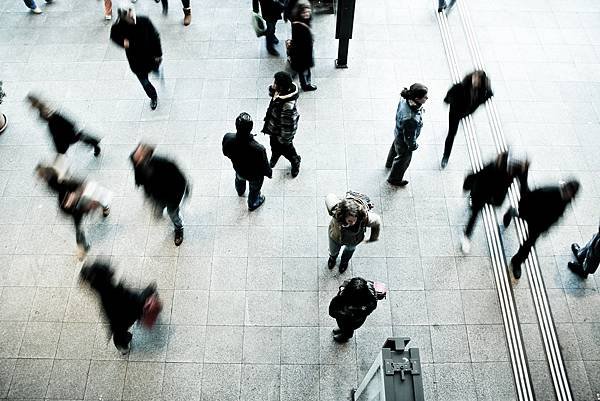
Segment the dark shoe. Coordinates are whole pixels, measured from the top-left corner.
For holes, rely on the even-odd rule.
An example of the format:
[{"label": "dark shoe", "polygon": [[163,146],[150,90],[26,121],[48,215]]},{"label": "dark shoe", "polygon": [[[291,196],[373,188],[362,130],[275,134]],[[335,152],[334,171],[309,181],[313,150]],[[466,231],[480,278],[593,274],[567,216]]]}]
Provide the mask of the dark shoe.
[{"label": "dark shoe", "polygon": [[273,157],[273,155],[270,159],[270,160],[269,164],[271,168],[274,168],[277,163],[279,159],[279,155],[278,157]]},{"label": "dark shoe", "polygon": [[295,178],[299,173],[301,158],[300,156],[297,156],[292,164],[291,171],[291,176]]},{"label": "dark shoe", "polygon": [[260,195],[258,199],[253,205],[249,205],[248,209],[250,210],[248,211],[253,211],[260,207],[264,202],[265,202],[266,198],[264,195]]},{"label": "dark shoe", "polygon": [[406,186],[409,182],[407,180],[397,181],[390,180],[388,179],[387,181],[390,185],[395,186],[402,187]]},{"label": "dark shoe", "polygon": [[339,273],[341,274],[345,272],[348,268],[348,262],[341,262],[339,266]]},{"label": "dark shoe", "polygon": [[106,206],[108,207],[103,208],[103,217],[107,218],[110,214],[110,207]]},{"label": "dark shoe", "polygon": [[313,91],[317,90],[317,86],[310,84],[305,86],[304,87],[303,85],[302,90],[306,92]]},{"label": "dark shoe", "polygon": [[514,208],[511,207],[504,215],[503,218],[503,224],[505,228],[509,227],[511,221],[514,214]]},{"label": "dark shoe", "polygon": [[342,332],[341,329],[337,328],[336,328],[332,330],[333,335],[337,335],[341,333]]},{"label": "dark shoe", "polygon": [[329,255],[328,263],[328,267],[329,269],[333,269],[334,266],[335,268],[336,260],[337,258],[330,256]]},{"label": "dark shoe", "polygon": [[274,48],[268,48],[267,50],[270,55],[278,57],[280,56],[280,53]]},{"label": "dark shoe", "polygon": [[580,251],[580,247],[577,243],[573,243],[572,245],[571,243],[571,250],[576,259],[577,260],[579,261],[578,255]]},{"label": "dark shoe", "polygon": [[342,334],[338,334],[333,336],[333,340],[339,343],[344,343],[348,342],[349,338],[342,335]]},{"label": "dark shoe", "polygon": [[571,271],[584,279],[586,279],[588,275],[588,274],[584,272],[580,264],[571,262],[568,262],[568,267]]},{"label": "dark shoe", "polygon": [[444,12],[442,11],[446,9],[446,6],[444,6],[437,9],[439,10],[437,12],[439,13]]},{"label": "dark shoe", "polygon": [[183,228],[181,229],[177,229],[175,230],[174,243],[176,246],[180,246],[183,241],[184,236],[184,232]]},{"label": "dark shoe", "polygon": [[154,110],[157,108],[158,103],[158,99],[156,98],[152,99],[151,98],[150,105],[151,109]]},{"label": "dark shoe", "polygon": [[94,156],[97,157],[99,156],[101,152],[101,148],[99,146],[95,146],[94,149]]},{"label": "dark shoe", "polygon": [[512,259],[511,260],[511,266],[513,271],[513,275],[515,279],[520,279],[522,272],[521,267],[521,263],[517,264],[514,262],[514,258]]},{"label": "dark shoe", "polygon": [[441,163],[440,162],[441,169],[445,169],[448,163],[448,158],[442,158]]},{"label": "dark shoe", "polygon": [[191,24],[192,18],[191,11],[191,7],[189,8],[183,8],[184,15],[184,19],[183,22],[184,26],[188,26]]}]

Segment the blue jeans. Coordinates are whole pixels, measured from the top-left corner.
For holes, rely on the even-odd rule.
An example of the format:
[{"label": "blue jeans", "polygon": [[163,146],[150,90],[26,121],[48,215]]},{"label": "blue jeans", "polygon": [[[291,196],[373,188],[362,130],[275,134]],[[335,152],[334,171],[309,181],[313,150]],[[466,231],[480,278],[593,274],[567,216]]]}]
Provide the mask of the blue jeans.
[{"label": "blue jeans", "polygon": [[[330,236],[329,241],[329,255],[333,258],[337,258],[342,246],[343,245],[334,240]],[[344,249],[342,253],[341,259],[341,263],[348,263],[352,256],[356,248],[356,245],[344,245]]]},{"label": "blue jeans", "polygon": [[261,188],[264,181],[264,177],[254,180],[248,180],[236,173],[235,183],[235,187],[237,192],[239,196],[243,195],[246,189],[246,180],[249,184],[248,203],[248,207],[253,207],[258,201],[260,197],[261,193]]},{"label": "blue jeans", "polygon": [[37,6],[34,0],[24,0],[25,5],[32,10],[36,8]]}]

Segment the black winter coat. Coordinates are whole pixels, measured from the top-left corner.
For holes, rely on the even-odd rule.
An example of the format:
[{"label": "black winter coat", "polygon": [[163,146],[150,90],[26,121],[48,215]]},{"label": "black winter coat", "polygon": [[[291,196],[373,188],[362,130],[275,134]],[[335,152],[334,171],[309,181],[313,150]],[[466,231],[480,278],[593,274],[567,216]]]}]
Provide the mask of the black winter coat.
[{"label": "black winter coat", "polygon": [[[509,188],[514,178],[508,171],[510,169],[505,169],[499,168],[495,161],[485,165],[483,169],[476,173],[472,173],[465,178],[463,185],[464,190],[470,190],[472,203],[476,207],[482,206],[486,203],[496,206],[501,206],[507,194]],[[527,170],[523,173],[516,176],[519,180],[522,193],[527,187]]]},{"label": "black winter coat", "polygon": [[136,24],[130,24],[122,20],[117,21],[111,28],[111,38],[119,47],[124,47],[124,39],[128,39],[129,43],[129,47],[125,49],[127,58],[132,72],[136,73],[146,74],[157,69],[160,63],[157,63],[156,58],[162,57],[162,51],[160,37],[158,32],[148,17],[136,16]]},{"label": "black winter coat", "polygon": [[264,20],[272,22],[282,19],[282,14],[284,7],[282,1],[276,0],[253,0],[253,10],[258,13],[259,11],[259,4],[260,6],[260,12]]},{"label": "black winter coat", "polygon": [[559,187],[542,187],[532,191],[528,191],[523,194],[519,204],[519,216],[527,221],[530,231],[535,231],[542,233],[548,230],[553,224],[557,222],[564,213],[567,206],[570,202],[563,199]]},{"label": "black winter coat", "polygon": [[168,207],[177,207],[181,202],[188,189],[187,181],[184,175],[174,162],[159,156],[151,156],[148,160],[134,167],[136,185],[142,185],[147,196],[151,198],[160,205],[164,205]]},{"label": "black winter coat", "polygon": [[231,160],[236,173],[248,180],[256,180],[265,176],[271,178],[272,176],[272,170],[269,164],[266,152],[265,147],[252,138],[245,135],[241,137],[234,133],[229,133],[224,136],[222,143],[223,154]]},{"label": "black winter coat", "polygon": [[76,129],[75,124],[57,112],[54,112],[47,121],[49,130],[53,140],[57,153],[64,155],[70,146],[78,141],[80,136],[80,131]]},{"label": "black winter coat", "polygon": [[493,94],[488,80],[484,86],[478,90],[474,92],[471,83],[470,74],[463,81],[452,86],[443,101],[451,106],[451,111],[464,117],[473,113],[479,106],[487,101]]},{"label": "black winter coat", "polygon": [[56,178],[51,178],[48,182],[49,187],[55,191],[58,195],[58,205],[62,212],[72,217],[74,221],[75,226],[79,227],[86,212],[76,207],[67,208],[64,206],[67,195],[70,193],[82,190],[84,185],[82,181],[76,180],[63,180],[59,182]]},{"label": "black winter coat", "polygon": [[299,95],[299,91],[295,84],[292,84],[293,88],[290,93],[285,94],[274,93],[271,86],[269,89],[272,98],[269,104],[264,120],[264,125],[261,132],[276,137],[279,142],[283,144],[291,144],[297,130],[299,115],[296,105]]},{"label": "black winter coat", "polygon": [[290,60],[292,69],[298,72],[304,71],[314,66],[313,47],[313,38],[310,26],[303,22],[296,21],[292,23],[292,42],[290,52]]},{"label": "black winter coat", "polygon": [[362,326],[366,319],[377,307],[377,299],[374,290],[370,299],[362,305],[353,305],[349,304],[347,298],[343,293],[344,289],[340,289],[339,293],[331,301],[329,307],[329,315],[337,320],[342,321],[344,326],[349,327],[355,330]]}]

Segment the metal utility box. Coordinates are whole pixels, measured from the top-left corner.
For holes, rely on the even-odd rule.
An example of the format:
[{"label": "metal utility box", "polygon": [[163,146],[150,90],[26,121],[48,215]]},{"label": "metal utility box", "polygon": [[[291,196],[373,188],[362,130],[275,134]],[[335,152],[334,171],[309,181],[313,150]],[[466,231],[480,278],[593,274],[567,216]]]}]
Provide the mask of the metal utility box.
[{"label": "metal utility box", "polygon": [[415,348],[405,349],[411,338],[404,337],[400,338],[387,338],[381,350],[357,389],[352,389],[352,401],[424,401],[423,387],[420,362],[419,349]]}]

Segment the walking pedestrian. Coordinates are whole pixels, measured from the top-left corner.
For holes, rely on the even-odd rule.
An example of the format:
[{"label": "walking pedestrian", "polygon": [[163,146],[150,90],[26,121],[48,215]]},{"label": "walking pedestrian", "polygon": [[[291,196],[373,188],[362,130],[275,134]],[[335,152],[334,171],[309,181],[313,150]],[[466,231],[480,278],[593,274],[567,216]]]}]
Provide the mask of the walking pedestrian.
[{"label": "walking pedestrian", "polygon": [[353,337],[354,331],[361,327],[364,323],[366,319],[377,307],[377,296],[372,282],[369,282],[360,277],[356,277],[345,281],[339,288],[339,292],[331,301],[329,307],[329,315],[336,320],[338,327],[333,330],[333,340],[339,343],[346,342]]},{"label": "walking pedestrian", "polygon": [[99,144],[101,140],[86,133],[82,130],[76,127],[74,123],[54,109],[47,103],[43,101],[37,96],[29,93],[26,98],[32,107],[38,111],[40,118],[48,124],[48,129],[52,137],[55,148],[57,153],[64,156],[71,145],[80,141],[94,148],[94,156],[99,156],[101,151]]},{"label": "walking pedestrian", "polygon": [[265,177],[272,178],[272,169],[269,164],[265,148],[255,140],[252,133],[253,123],[251,116],[247,113],[241,113],[237,118],[235,123],[236,127],[236,133],[227,133],[224,137],[222,143],[222,148],[223,154],[231,160],[234,169],[236,173],[235,182],[235,187],[239,197],[244,195],[246,188],[246,182],[249,182],[248,208],[251,212],[263,204],[265,200],[265,196],[261,194],[261,188]]},{"label": "walking pedestrian", "polygon": [[[182,5],[183,9],[184,17],[183,23],[185,27],[191,24],[192,17],[191,12],[190,0],[181,0]],[[168,15],[168,0],[155,0],[156,3],[161,2],[162,4],[162,11],[164,15]]]},{"label": "walking pedestrian", "polygon": [[159,76],[159,68],[162,61],[162,51],[160,37],[158,32],[148,17],[141,16],[137,16],[133,5],[125,9],[121,8],[118,11],[119,18],[111,28],[111,40],[119,46],[124,48],[131,70],[137,77],[150,100],[150,106],[152,110],[155,110],[158,104],[158,96],[156,90],[148,78],[148,73],[153,72]]},{"label": "walking pedestrian", "polygon": [[504,227],[508,227],[512,218],[516,216],[520,217],[527,222],[528,228],[528,237],[520,247],[515,255],[511,258],[511,264],[515,278],[519,279],[521,275],[521,265],[526,259],[531,249],[540,235],[544,233],[552,227],[559,219],[563,214],[568,204],[573,200],[577,193],[580,186],[579,182],[575,180],[565,182],[560,181],[558,186],[544,187],[531,191],[527,189],[524,191],[520,201],[518,211],[512,207],[507,211],[503,218]]},{"label": "walking pedestrian", "polygon": [[174,235],[174,243],[177,247],[183,242],[184,232],[183,222],[180,211],[183,200],[189,195],[189,186],[184,175],[176,164],[172,161],[162,157],[154,155],[155,148],[148,144],[140,143],[131,155],[130,158],[134,168],[136,186],[143,186],[146,196],[153,201],[157,215],[162,216],[165,208],[175,228]]},{"label": "walking pedestrian", "polygon": [[412,157],[412,153],[418,148],[417,139],[420,135],[420,131],[423,125],[422,118],[422,106],[428,98],[427,94],[428,90],[425,85],[419,83],[415,83],[408,88],[404,88],[401,93],[401,99],[397,108],[395,129],[394,133],[395,137],[394,141],[389,151],[385,167],[391,170],[387,181],[390,185],[403,187],[409,183],[404,179],[404,175],[410,164]]},{"label": "walking pedestrian", "polygon": [[357,246],[364,241],[367,227],[370,227],[370,237],[366,242],[374,242],[378,240],[381,226],[381,218],[375,213],[371,211],[373,205],[367,196],[356,192],[348,191],[344,199],[340,199],[334,194],[328,194],[325,201],[327,210],[329,214],[332,218],[328,228],[329,242],[329,251],[328,268],[332,270],[336,263],[338,255],[343,245],[343,250],[339,267],[339,272],[343,273],[347,270],[349,262]]},{"label": "walking pedestrian", "polygon": [[279,52],[275,49],[275,45],[279,43],[279,41],[275,34],[277,21],[282,19],[282,13],[284,9],[283,0],[253,0],[253,10],[256,14],[260,12],[266,23],[266,48],[269,54],[275,56],[279,56]]},{"label": "walking pedestrian", "polygon": [[298,5],[295,15],[292,15],[292,37],[289,52],[290,62],[292,69],[298,73],[301,87],[305,91],[313,91],[318,88],[311,83],[311,69],[314,65],[313,46],[314,41],[311,29],[311,14],[312,12],[310,4],[303,3]]},{"label": "walking pedestrian", "polygon": [[447,93],[444,102],[450,105],[449,110],[449,125],[447,137],[445,141],[444,153],[441,162],[441,168],[444,169],[447,165],[450,156],[460,120],[473,113],[480,105],[485,103],[493,94],[491,87],[490,81],[485,72],[481,70],[477,70],[467,75],[466,75],[462,81],[452,86]]},{"label": "walking pedestrian", "polygon": [[85,182],[81,180],[71,178],[67,179],[59,179],[59,175],[54,167],[38,164],[35,169],[38,177],[45,181],[50,188],[57,193],[59,207],[61,211],[73,218],[76,234],[76,240],[79,252],[79,258],[83,259],[90,248],[90,245],[86,238],[82,225],[83,218],[93,211],[101,208],[103,213],[103,217],[108,217],[110,213],[110,200],[112,193],[94,182]]},{"label": "walking pedestrian", "polygon": [[109,325],[115,347],[124,355],[129,354],[132,335],[129,331],[130,327],[137,321],[148,327],[152,326],[156,320],[162,308],[158,295],[155,282],[149,285],[141,291],[127,287],[123,282],[114,283],[114,271],[108,263],[95,261],[84,265],[80,272],[80,279],[91,287],[99,296],[103,312]]},{"label": "walking pedestrian", "polygon": [[262,132],[270,136],[271,157],[270,162],[271,169],[275,166],[282,155],[291,162],[291,173],[292,177],[296,177],[299,173],[301,158],[298,154],[293,144],[293,140],[297,130],[299,116],[296,105],[299,94],[297,86],[293,83],[292,78],[287,72],[280,71],[274,75],[274,82],[269,88],[269,95],[272,97],[265,116]]},{"label": "walking pedestrian", "polygon": [[463,190],[470,191],[470,216],[466,226],[464,232],[461,242],[461,246],[463,253],[468,254],[470,251],[470,239],[479,213],[487,203],[497,207],[501,206],[505,199],[509,188],[515,178],[518,179],[521,190],[527,189],[527,181],[529,161],[510,160],[508,151],[498,155],[495,160],[487,164],[480,170],[476,173],[469,174],[465,179],[463,185]]},{"label": "walking pedestrian", "polygon": [[[23,0],[25,5],[30,9],[32,13],[37,14],[41,14],[42,12],[41,8],[36,4],[35,0]],[[47,5],[48,4],[50,4],[54,1],[52,0],[46,0]]]},{"label": "walking pedestrian", "polygon": [[594,274],[600,263],[600,226],[599,228],[599,232],[595,234],[585,246],[581,247],[576,243],[571,244],[571,248],[576,260],[575,262],[568,262],[568,266],[571,271],[583,278],[587,278],[588,274]]}]

